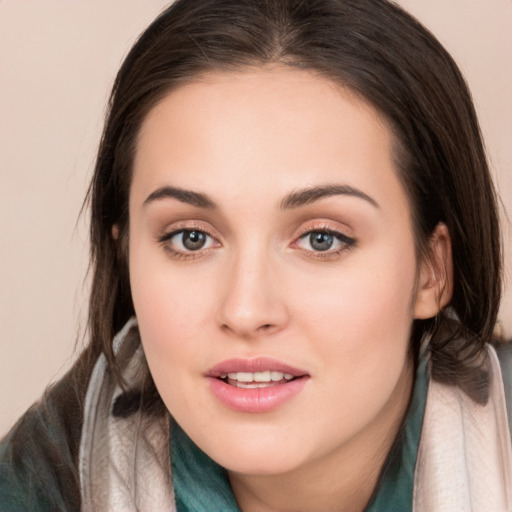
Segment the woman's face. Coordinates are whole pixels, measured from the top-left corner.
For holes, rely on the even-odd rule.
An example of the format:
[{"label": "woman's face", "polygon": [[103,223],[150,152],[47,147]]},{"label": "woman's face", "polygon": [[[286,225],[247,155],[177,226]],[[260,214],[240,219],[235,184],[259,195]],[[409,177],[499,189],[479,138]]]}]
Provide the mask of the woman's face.
[{"label": "woman's face", "polygon": [[410,395],[412,376],[408,345],[411,326],[421,298],[408,199],[397,176],[392,155],[393,135],[375,110],[351,92],[308,72],[276,66],[235,73],[210,74],[173,91],[151,110],[142,127],[137,145],[130,199],[129,262],[132,293],[143,345],[154,381],[168,409],[198,446],[226,468],[243,474],[276,474],[320,464],[345,455],[357,446],[366,446],[402,417]]}]

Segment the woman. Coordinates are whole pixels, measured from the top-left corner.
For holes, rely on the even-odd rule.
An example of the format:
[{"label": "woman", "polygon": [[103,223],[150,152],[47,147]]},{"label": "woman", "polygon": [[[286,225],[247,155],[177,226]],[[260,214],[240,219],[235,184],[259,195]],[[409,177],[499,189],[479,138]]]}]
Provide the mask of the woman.
[{"label": "woman", "polygon": [[495,197],[470,96],[454,61],[428,32],[399,8],[383,0],[293,1],[180,0],[171,6],[146,30],[127,57],[116,80],[90,192],[93,283],[90,305],[90,345],[70,373],[18,422],[2,445],[2,504],[6,510],[187,510],[191,511],[346,510],[509,510],[512,505],[512,461],[503,382],[496,353],[489,347],[500,298],[500,241]]}]

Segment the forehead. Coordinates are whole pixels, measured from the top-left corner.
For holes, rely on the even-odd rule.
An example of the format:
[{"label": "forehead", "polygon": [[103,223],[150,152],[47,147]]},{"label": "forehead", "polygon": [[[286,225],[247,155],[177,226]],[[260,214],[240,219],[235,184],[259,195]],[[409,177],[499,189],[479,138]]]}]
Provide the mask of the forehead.
[{"label": "forehead", "polygon": [[135,156],[132,195],[140,195],[138,202],[158,187],[170,184],[187,189],[207,188],[209,193],[222,199],[223,195],[253,196],[270,190],[283,195],[291,189],[336,182],[365,189],[381,195],[388,191],[390,180],[394,186],[393,193],[404,194],[397,180],[393,156],[394,139],[391,131],[373,107],[349,90],[318,74],[282,66],[271,66],[235,72],[207,74],[172,91],[149,112],[141,127]]}]

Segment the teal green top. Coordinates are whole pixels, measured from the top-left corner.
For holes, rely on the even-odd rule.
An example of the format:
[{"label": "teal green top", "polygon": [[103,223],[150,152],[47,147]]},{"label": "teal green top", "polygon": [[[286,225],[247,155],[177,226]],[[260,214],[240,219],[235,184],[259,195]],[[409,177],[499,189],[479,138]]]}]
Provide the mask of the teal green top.
[{"label": "teal green top", "polygon": [[[172,455],[172,473],[176,504],[178,512],[240,512],[229,483],[226,471],[196,446],[177,424],[172,423],[170,447]],[[416,373],[412,399],[403,425],[385,464],[376,491],[365,512],[410,512],[412,508],[414,473],[425,408],[428,385],[428,369],[427,358],[423,356],[420,360]]]}]

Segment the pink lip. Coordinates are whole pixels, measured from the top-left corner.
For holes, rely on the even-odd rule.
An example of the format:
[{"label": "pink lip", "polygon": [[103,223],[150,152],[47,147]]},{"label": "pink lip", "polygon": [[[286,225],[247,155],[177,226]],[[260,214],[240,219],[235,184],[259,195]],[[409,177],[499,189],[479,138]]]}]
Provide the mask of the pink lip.
[{"label": "pink lip", "polygon": [[[307,372],[287,365],[279,361],[267,358],[247,359],[237,359],[225,360],[209,370],[206,375],[212,392],[219,401],[232,410],[250,413],[261,413],[273,411],[298,394],[304,387],[310,376]],[[257,372],[267,370],[292,374],[296,379],[262,388],[239,388],[231,385],[220,379],[220,375],[232,372]]]},{"label": "pink lip", "polygon": [[249,359],[235,358],[224,361],[216,365],[208,371],[206,375],[209,377],[218,377],[221,373],[240,372],[251,372],[251,373],[268,370],[271,371],[278,371],[284,373],[288,373],[296,377],[308,375],[308,372],[285,364],[275,359],[261,357],[259,358]]}]

